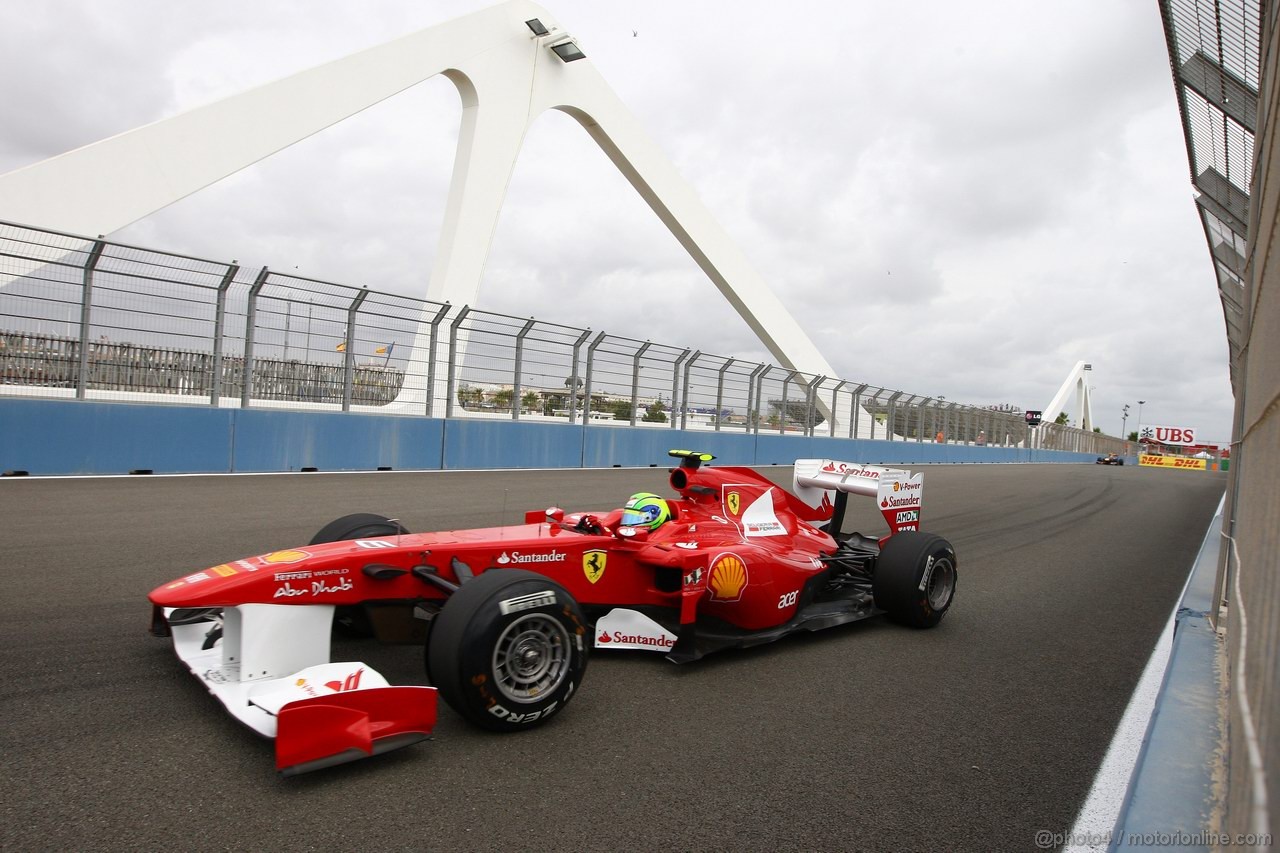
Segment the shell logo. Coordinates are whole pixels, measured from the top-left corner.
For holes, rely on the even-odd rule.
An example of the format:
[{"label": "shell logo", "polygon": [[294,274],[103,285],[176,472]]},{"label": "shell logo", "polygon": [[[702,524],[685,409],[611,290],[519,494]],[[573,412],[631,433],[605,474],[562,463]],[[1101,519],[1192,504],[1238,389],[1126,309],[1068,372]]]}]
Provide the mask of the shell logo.
[{"label": "shell logo", "polygon": [[270,564],[287,564],[299,562],[310,557],[309,553],[299,550],[287,550],[272,553],[261,558],[263,563]]},{"label": "shell logo", "polygon": [[724,554],[717,558],[710,568],[708,586],[713,601],[739,601],[748,582],[747,568],[743,560],[734,554]]}]

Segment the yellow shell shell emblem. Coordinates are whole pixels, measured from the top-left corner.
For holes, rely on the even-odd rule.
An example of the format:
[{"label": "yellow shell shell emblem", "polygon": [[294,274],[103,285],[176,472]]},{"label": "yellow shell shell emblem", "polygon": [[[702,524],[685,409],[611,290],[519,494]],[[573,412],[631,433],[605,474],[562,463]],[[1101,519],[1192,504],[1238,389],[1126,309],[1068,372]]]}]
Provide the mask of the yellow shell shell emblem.
[{"label": "yellow shell shell emblem", "polygon": [[717,558],[711,566],[708,585],[713,601],[739,601],[748,581],[748,576],[746,566],[742,559],[733,554],[726,554]]},{"label": "yellow shell shell emblem", "polygon": [[311,555],[305,551],[297,550],[287,550],[272,553],[261,558],[263,563],[270,564],[286,564],[299,562],[307,558]]},{"label": "yellow shell shell emblem", "polygon": [[731,491],[726,494],[725,503],[726,507],[731,515],[738,515],[741,503],[741,497],[739,492],[735,491]]}]

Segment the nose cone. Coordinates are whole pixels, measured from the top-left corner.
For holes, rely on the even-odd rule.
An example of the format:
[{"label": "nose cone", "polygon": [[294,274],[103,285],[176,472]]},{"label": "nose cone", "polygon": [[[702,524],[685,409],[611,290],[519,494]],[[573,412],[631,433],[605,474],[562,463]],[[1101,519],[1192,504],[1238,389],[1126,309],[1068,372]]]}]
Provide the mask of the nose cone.
[{"label": "nose cone", "polygon": [[271,603],[280,585],[293,572],[307,572],[316,560],[315,549],[292,549],[227,563],[198,571],[157,587],[149,595],[149,600],[154,604],[165,607],[231,606],[247,603]]}]

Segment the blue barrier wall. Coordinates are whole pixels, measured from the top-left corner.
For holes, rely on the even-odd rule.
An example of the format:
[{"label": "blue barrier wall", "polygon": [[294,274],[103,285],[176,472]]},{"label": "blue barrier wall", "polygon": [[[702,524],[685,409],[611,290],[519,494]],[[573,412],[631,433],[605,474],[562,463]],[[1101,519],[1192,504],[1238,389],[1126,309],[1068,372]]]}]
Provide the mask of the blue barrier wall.
[{"label": "blue barrier wall", "polygon": [[1008,448],[709,431],[488,420],[445,420],[411,416],[226,409],[64,400],[0,399],[0,471],[24,470],[33,475],[120,474],[143,469],[164,473],[281,472],[313,468],[323,471],[514,468],[641,467],[666,464],[666,450],[677,447],[713,452],[722,464],[741,465],[791,464],[796,458],[829,457],[874,464],[1033,462],[1094,462],[1094,454]]}]

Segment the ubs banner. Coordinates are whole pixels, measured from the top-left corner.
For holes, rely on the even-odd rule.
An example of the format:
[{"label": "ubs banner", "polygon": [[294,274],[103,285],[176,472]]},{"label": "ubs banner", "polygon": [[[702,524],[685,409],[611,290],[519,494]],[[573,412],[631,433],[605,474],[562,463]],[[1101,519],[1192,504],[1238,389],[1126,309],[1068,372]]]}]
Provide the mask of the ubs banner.
[{"label": "ubs banner", "polygon": [[1176,445],[1183,446],[1197,444],[1195,427],[1179,426],[1145,425],[1140,428],[1139,441],[1153,441],[1168,445]]},{"label": "ubs banner", "polygon": [[1200,458],[1142,454],[1139,458],[1139,464],[1143,466],[1206,470],[1206,459]]}]

